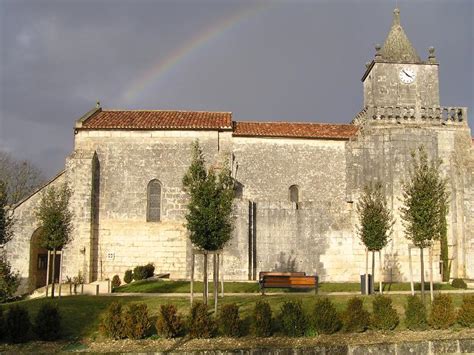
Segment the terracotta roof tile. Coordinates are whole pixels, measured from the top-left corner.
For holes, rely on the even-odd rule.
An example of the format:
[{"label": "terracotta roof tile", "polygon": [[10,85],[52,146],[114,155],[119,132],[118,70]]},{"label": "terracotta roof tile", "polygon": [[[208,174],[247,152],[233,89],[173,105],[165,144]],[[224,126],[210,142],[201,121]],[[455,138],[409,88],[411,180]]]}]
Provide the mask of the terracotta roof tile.
[{"label": "terracotta roof tile", "polygon": [[229,112],[209,112],[187,111],[145,111],[103,110],[99,110],[83,121],[81,128],[86,129],[208,129],[212,130],[223,129],[232,129],[232,114]]},{"label": "terracotta roof tile", "polygon": [[354,136],[358,130],[357,126],[346,124],[329,124],[307,123],[273,122],[234,122],[234,136],[261,137],[280,137],[303,138],[341,139],[348,139]]}]

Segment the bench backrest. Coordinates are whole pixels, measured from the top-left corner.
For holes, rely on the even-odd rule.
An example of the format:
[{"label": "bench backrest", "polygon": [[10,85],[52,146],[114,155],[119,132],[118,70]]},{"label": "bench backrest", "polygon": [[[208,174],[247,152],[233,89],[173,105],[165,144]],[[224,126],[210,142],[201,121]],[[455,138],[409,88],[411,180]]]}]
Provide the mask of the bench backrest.
[{"label": "bench backrest", "polygon": [[311,276],[295,275],[291,276],[285,275],[263,275],[261,282],[263,287],[313,287],[317,287],[317,276]]},{"label": "bench backrest", "polygon": [[263,276],[304,276],[307,274],[304,272],[259,272],[259,279],[262,280]]}]

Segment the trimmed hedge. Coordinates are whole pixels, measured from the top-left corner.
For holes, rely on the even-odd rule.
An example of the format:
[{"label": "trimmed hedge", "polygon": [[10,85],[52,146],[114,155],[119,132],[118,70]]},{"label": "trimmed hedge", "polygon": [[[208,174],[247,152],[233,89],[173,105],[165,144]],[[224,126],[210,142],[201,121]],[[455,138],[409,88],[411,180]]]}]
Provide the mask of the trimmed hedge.
[{"label": "trimmed hedge", "polygon": [[28,335],[31,325],[30,318],[28,312],[24,307],[17,305],[12,305],[9,309],[6,318],[6,324],[8,335],[9,340],[14,343],[22,343],[28,341]]},{"label": "trimmed hedge", "polygon": [[428,328],[427,313],[426,308],[424,304],[421,299],[417,296],[409,296],[407,300],[407,304],[405,308],[405,324],[408,329],[413,330],[424,330]]},{"label": "trimmed hedge", "polygon": [[226,304],[222,305],[221,309],[220,309],[218,321],[222,335],[230,337],[238,337],[242,335],[242,322],[239,316],[239,307],[234,303],[230,304]]},{"label": "trimmed hedge", "polygon": [[122,308],[122,304],[118,302],[112,302],[108,307],[106,312],[100,324],[99,329],[101,333],[107,337],[114,339],[120,339],[125,337],[124,330],[123,313]]},{"label": "trimmed hedge", "polygon": [[435,296],[432,304],[431,309],[429,321],[430,326],[436,329],[446,329],[453,325],[456,321],[456,316],[453,305],[451,296],[444,294],[440,294]]},{"label": "trimmed hedge", "polygon": [[133,271],[129,269],[128,271],[127,269],[124,275],[124,278],[123,279],[126,284],[128,284],[133,281]]},{"label": "trimmed hedge", "polygon": [[157,334],[165,338],[174,338],[180,336],[184,331],[184,324],[181,316],[178,314],[176,306],[169,304],[161,305],[160,310],[156,324]]},{"label": "trimmed hedge", "polygon": [[41,305],[41,306],[35,318],[34,327],[35,332],[41,340],[50,341],[56,340],[60,338],[61,322],[61,317],[57,305],[49,303],[45,303]]},{"label": "trimmed hedge", "polygon": [[460,309],[459,308],[457,320],[460,325],[464,327],[474,328],[474,295],[465,295],[463,298],[463,302]]},{"label": "trimmed hedge", "polygon": [[347,306],[341,317],[343,325],[343,331],[348,332],[364,332],[369,326],[370,320],[370,316],[369,312],[364,309],[362,298],[354,297],[349,300]]},{"label": "trimmed hedge", "polygon": [[342,325],[341,319],[332,302],[326,297],[322,298],[318,298],[314,306],[311,320],[314,330],[319,334],[332,334],[336,332],[341,329]]},{"label": "trimmed hedge", "polygon": [[215,336],[217,328],[216,324],[214,320],[210,315],[208,311],[208,307],[200,302],[195,302],[192,306],[188,320],[189,335],[194,338],[210,338]]},{"label": "trimmed hedge", "polygon": [[396,311],[393,307],[391,298],[381,295],[377,295],[373,300],[373,311],[371,319],[371,325],[374,329],[383,330],[394,330],[399,323],[399,317]]},{"label": "trimmed hedge", "polygon": [[308,324],[306,316],[303,311],[301,301],[285,301],[281,307],[280,312],[279,319],[281,327],[281,330],[285,335],[293,337],[303,336],[305,334]]},{"label": "trimmed hedge", "polygon": [[272,321],[272,312],[269,303],[264,301],[258,300],[255,305],[252,318],[252,332],[255,336],[260,337],[267,337],[271,336],[273,332]]},{"label": "trimmed hedge", "polygon": [[459,289],[467,289],[467,285],[465,281],[464,280],[459,278],[454,278],[451,283],[452,287]]}]

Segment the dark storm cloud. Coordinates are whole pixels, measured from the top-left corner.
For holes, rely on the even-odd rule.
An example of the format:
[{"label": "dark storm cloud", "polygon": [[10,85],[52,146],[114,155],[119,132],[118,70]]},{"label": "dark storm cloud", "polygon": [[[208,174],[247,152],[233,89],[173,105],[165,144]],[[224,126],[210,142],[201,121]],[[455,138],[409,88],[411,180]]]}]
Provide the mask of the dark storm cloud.
[{"label": "dark storm cloud", "polygon": [[[364,63],[373,59],[375,43],[382,43],[389,29],[395,1],[264,1],[262,6],[250,1],[150,1],[112,0],[92,1],[0,0],[0,149],[8,150],[19,157],[33,160],[50,175],[63,167],[65,156],[71,152],[73,140],[72,129],[75,120],[91,108],[99,98],[105,108],[127,108],[219,110],[233,111],[235,120],[273,120],[335,122],[349,122],[362,106],[362,88],[360,80],[365,68]],[[440,66],[440,91],[442,104],[473,107],[473,4],[470,0],[447,1],[399,1],[403,26],[422,58],[426,58],[428,46],[435,45]],[[245,10],[250,13],[227,30],[215,33],[210,40],[196,47],[131,100],[125,100],[127,90],[152,68],[165,61],[194,37],[208,30],[221,21]]]}]

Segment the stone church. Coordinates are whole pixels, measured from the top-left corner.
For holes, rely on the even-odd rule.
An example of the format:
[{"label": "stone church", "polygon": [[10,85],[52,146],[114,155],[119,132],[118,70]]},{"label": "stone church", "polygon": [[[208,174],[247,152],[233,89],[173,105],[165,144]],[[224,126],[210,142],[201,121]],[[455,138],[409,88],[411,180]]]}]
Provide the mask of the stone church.
[{"label": "stone church", "polygon": [[[431,158],[441,158],[443,175],[447,178],[450,195],[448,222],[449,254],[452,261],[451,277],[474,278],[474,147],[468,122],[467,107],[440,106],[438,64],[433,47],[429,49],[427,59],[422,59],[410,42],[400,24],[399,10],[395,10],[393,22],[384,44],[376,47],[375,57],[365,68],[362,77],[364,97],[361,111],[345,124],[234,121],[230,112],[150,111],[104,110],[99,105],[76,121],[74,128],[74,151],[67,157],[65,169],[44,187],[18,204],[13,211],[16,221],[13,239],[6,247],[11,266],[22,274],[22,290],[27,291],[44,285],[46,278],[46,252],[37,245],[38,225],[33,213],[45,188],[67,183],[72,190],[71,206],[74,216],[73,241],[64,248],[60,269],[62,278],[75,276],[80,272],[88,282],[110,278],[117,273],[122,278],[125,270],[151,262],[155,264],[157,273],[169,273],[173,279],[189,278],[192,246],[183,223],[188,199],[182,187],[182,177],[190,164],[192,142],[198,139],[209,164],[216,164],[228,158],[237,185],[235,203],[233,237],[223,251],[222,268],[225,280],[254,280],[260,271],[293,270],[319,275],[322,281],[356,281],[365,268],[365,251],[357,234],[357,203],[364,185],[376,181],[381,181],[396,220],[391,240],[382,253],[384,281],[409,280],[408,245],[399,213],[402,179],[408,176],[412,152],[423,144]],[[435,246],[435,281],[440,279],[439,246]],[[418,250],[412,250],[415,280],[419,278]]]}]

